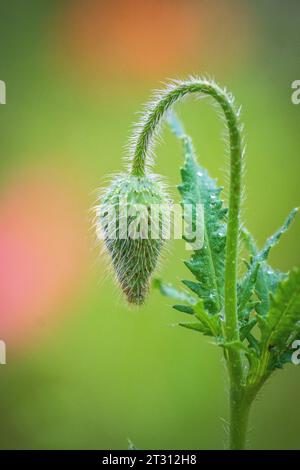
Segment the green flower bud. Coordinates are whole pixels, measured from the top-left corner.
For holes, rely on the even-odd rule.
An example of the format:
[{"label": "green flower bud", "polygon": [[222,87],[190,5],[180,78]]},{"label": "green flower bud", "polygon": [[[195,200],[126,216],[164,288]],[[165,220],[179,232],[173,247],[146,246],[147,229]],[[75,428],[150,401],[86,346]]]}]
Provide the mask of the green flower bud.
[{"label": "green flower bud", "polygon": [[166,213],[165,207],[169,207],[170,202],[163,185],[159,179],[153,175],[135,176],[131,174],[120,174],[114,178],[111,184],[102,197],[101,204],[98,208],[97,222],[100,226],[105,245],[110,256],[117,279],[129,303],[136,304],[142,304],[148,291],[150,278],[156,267],[164,242],[164,221]]}]

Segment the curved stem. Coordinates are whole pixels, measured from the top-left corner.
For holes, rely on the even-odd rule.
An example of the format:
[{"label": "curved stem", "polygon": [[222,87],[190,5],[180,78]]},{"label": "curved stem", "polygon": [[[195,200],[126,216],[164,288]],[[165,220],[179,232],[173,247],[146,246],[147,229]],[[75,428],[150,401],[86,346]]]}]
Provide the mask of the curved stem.
[{"label": "curved stem", "polygon": [[[193,79],[186,81],[175,82],[164,91],[157,95],[153,102],[148,105],[146,114],[139,124],[133,140],[133,151],[132,174],[136,176],[144,176],[147,161],[150,156],[153,144],[163,118],[170,107],[177,101],[190,94],[201,94],[211,96],[220,106],[224,114],[229,133],[230,155],[230,178],[228,223],[226,245],[225,274],[225,309],[224,334],[227,342],[233,342],[239,340],[239,335],[237,309],[237,264],[239,224],[241,193],[242,154],[241,127],[239,121],[239,112],[235,109],[232,96],[213,82],[200,79]],[[227,354],[227,361],[230,379],[230,385],[231,403],[236,403],[236,390],[242,385],[243,375],[240,352],[230,348]],[[236,448],[242,441],[231,445]],[[231,430],[232,440],[234,441],[234,430]]]}]

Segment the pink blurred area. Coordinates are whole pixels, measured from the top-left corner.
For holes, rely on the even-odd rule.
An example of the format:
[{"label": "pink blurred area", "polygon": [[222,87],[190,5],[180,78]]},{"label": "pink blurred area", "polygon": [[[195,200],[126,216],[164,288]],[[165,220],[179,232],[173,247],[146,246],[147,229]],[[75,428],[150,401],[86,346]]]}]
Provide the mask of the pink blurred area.
[{"label": "pink blurred area", "polygon": [[176,76],[180,73],[197,73],[201,69],[203,73],[210,69],[213,56],[221,67],[229,67],[240,60],[251,47],[253,40],[251,32],[253,28],[251,15],[248,6],[242,2],[231,0],[225,2],[188,0],[149,0],[145,1],[135,0],[114,0],[110,1],[92,0],[76,0],[68,3],[66,8],[60,12],[58,22],[59,26],[57,48],[67,61],[77,67],[77,73],[95,80],[116,76],[120,82],[123,78],[152,79]]},{"label": "pink blurred area", "polygon": [[55,315],[55,311],[60,311],[63,304],[72,298],[86,275],[87,263],[87,246],[84,210],[77,187],[61,174],[49,168],[30,169],[26,168],[24,172],[14,175],[2,190],[0,200],[0,300],[1,338],[14,344],[26,342],[33,334],[39,334],[41,325]]}]

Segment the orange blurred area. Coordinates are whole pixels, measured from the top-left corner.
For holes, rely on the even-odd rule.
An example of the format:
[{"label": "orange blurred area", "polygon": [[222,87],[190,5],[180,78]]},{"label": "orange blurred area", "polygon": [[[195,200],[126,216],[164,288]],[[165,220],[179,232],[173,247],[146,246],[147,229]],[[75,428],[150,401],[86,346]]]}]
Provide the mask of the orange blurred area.
[{"label": "orange blurred area", "polygon": [[59,21],[61,33],[58,48],[65,54],[65,58],[78,66],[77,74],[85,74],[91,78],[97,79],[117,75],[119,80],[128,77],[148,79],[176,75],[180,73],[192,73],[198,71],[199,67],[206,71],[213,55],[222,65],[232,60],[237,61],[241,55],[246,53],[250,45],[249,12],[246,7],[232,0],[225,2],[188,0],[184,1],[172,0],[148,0],[144,2],[137,0],[113,0],[109,2],[96,0],[71,1]]},{"label": "orange blurred area", "polygon": [[62,303],[68,300],[76,290],[86,274],[87,255],[86,238],[86,230],[83,223],[84,215],[77,188],[71,184],[55,171],[48,168],[35,168],[21,173],[8,183],[1,193],[0,204],[0,299],[1,333],[9,342],[24,341],[33,333],[37,333],[40,328]]}]

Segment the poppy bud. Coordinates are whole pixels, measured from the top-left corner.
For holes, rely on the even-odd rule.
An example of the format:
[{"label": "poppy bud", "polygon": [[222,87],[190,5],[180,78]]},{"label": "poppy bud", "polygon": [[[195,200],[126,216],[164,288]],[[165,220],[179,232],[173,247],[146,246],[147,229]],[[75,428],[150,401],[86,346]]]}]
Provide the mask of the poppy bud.
[{"label": "poppy bud", "polygon": [[111,258],[116,277],[129,303],[136,304],[142,304],[148,291],[149,283],[152,274],[155,269],[164,241],[164,220],[166,213],[166,209],[171,204],[161,182],[153,175],[136,176],[131,174],[121,174],[115,177],[103,196],[97,212],[97,221],[108,252]]}]

